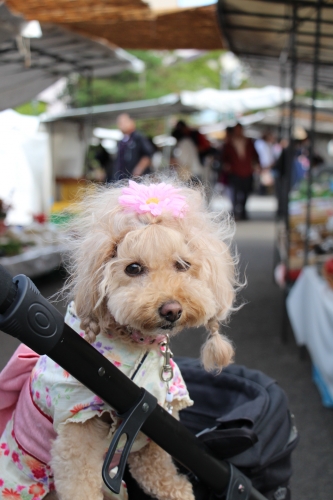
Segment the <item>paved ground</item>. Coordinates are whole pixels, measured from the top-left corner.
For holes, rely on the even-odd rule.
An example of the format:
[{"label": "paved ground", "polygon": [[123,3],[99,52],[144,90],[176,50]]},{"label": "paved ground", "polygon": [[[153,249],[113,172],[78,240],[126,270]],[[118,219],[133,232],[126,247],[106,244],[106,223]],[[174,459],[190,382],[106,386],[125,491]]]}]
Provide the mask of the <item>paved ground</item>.
[{"label": "paved ground", "polygon": [[[293,456],[294,472],[292,482],[293,500],[331,500],[333,496],[333,411],[322,407],[318,393],[311,380],[311,364],[309,359],[300,360],[298,350],[290,333],[288,344],[283,344],[280,340],[282,321],[282,296],[280,290],[274,285],[272,277],[273,260],[274,224],[271,219],[271,205],[266,201],[265,210],[261,212],[259,221],[255,213],[251,213],[252,221],[238,223],[236,238],[241,257],[241,268],[243,275],[246,269],[248,284],[239,297],[246,304],[239,312],[235,313],[226,331],[236,345],[236,362],[252,368],[260,369],[277,380],[289,396],[290,406],[295,416],[301,437],[301,441]],[[198,357],[204,332],[196,330],[186,332],[173,341],[174,354]],[[45,296],[50,296],[61,286],[63,279],[57,272],[40,280],[36,280],[36,284]],[[0,369],[3,367],[17,344],[15,340],[0,333]],[[57,307],[63,311],[65,306],[61,303]],[[257,203],[253,209],[259,208]]]}]

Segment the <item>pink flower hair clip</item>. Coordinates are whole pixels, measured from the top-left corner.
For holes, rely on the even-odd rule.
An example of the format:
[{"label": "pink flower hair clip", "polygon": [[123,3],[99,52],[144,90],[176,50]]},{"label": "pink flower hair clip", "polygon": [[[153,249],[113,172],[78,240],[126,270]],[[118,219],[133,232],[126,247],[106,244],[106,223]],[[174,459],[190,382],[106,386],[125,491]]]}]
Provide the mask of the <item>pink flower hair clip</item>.
[{"label": "pink flower hair clip", "polygon": [[122,189],[122,194],[117,201],[128,211],[133,211],[139,214],[151,213],[154,216],[160,216],[164,211],[171,212],[174,217],[183,218],[188,206],[183,195],[178,194],[180,190],[169,184],[164,183],[145,185],[139,184],[131,180],[129,182],[129,186]]}]

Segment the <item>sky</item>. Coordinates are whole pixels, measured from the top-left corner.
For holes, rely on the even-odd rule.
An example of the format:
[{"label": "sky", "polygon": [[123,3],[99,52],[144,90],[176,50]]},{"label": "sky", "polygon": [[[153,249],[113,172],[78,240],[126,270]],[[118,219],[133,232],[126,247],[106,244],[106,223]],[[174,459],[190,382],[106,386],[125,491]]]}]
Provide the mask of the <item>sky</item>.
[{"label": "sky", "polygon": [[205,5],[210,5],[208,4],[216,3],[216,0],[178,0],[178,3],[179,7],[197,7]]}]

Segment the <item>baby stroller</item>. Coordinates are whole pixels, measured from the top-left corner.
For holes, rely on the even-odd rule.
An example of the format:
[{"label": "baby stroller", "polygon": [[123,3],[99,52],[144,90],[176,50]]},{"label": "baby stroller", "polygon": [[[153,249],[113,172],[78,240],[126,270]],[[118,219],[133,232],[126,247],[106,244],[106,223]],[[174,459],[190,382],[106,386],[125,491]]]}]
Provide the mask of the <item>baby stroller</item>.
[{"label": "baby stroller", "polygon": [[[61,314],[41,296],[35,286],[26,276],[20,275],[13,279],[0,265],[0,329],[17,338],[39,354],[46,354],[116,410],[124,419],[111,444],[103,466],[103,480],[111,490],[117,492],[124,475],[130,498],[149,499],[138,487],[126,469],[126,460],[132,444],[140,429],[166,451],[189,472],[197,499],[254,500],[290,500],[290,493],[288,484],[291,474],[290,455],[297,443],[297,434],[288,410],[286,396],[274,381],[260,372],[233,365],[216,377],[203,371],[198,361],[184,358],[177,360],[195,403],[194,407],[182,412],[181,418],[183,425],[168,414],[147,391],[139,388],[112,364],[65,324]],[[108,472],[119,439],[123,434],[127,434],[127,441],[115,476],[111,477]]]}]

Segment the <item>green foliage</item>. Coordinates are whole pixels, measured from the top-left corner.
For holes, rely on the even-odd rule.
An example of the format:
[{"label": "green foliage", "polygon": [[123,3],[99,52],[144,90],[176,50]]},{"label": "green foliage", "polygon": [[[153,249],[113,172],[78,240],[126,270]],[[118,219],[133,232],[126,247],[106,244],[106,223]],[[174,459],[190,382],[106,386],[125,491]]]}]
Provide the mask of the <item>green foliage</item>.
[{"label": "green foliage", "polygon": [[201,56],[189,61],[185,61],[177,56],[172,52],[166,52],[143,51],[136,50],[130,52],[146,63],[146,71],[139,75],[129,71],[125,71],[108,79],[94,79],[90,87],[86,79],[81,77],[76,83],[69,84],[66,92],[70,99],[72,107],[113,103],[156,98],[170,93],[179,92],[183,90],[198,90],[209,87],[214,88],[220,88],[220,74],[221,68],[219,59],[222,53],[221,51],[214,51],[205,53]]},{"label": "green foliage", "polygon": [[19,113],[24,115],[37,116],[45,112],[46,110],[46,105],[44,102],[36,101],[32,101],[19,106],[14,109]]}]

